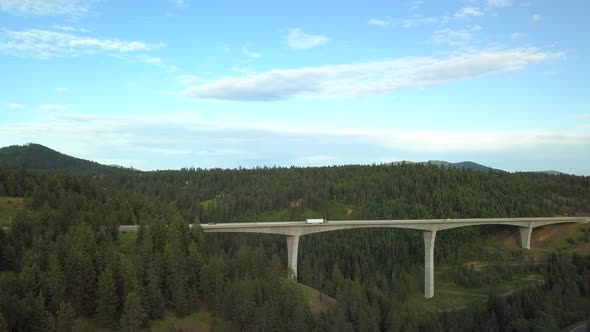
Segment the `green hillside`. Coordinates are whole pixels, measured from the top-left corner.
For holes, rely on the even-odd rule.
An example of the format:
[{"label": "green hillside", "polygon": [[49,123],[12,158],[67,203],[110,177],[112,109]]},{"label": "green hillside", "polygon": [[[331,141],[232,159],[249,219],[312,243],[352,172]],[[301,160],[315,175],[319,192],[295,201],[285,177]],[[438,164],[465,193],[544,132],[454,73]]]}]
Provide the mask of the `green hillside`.
[{"label": "green hillside", "polygon": [[15,169],[24,168],[32,170],[47,171],[52,171],[57,170],[78,173],[96,173],[110,171],[118,169],[118,167],[107,166],[95,162],[69,156],[61,153],[39,144],[30,143],[21,146],[16,145],[0,148],[0,166],[9,169]]}]

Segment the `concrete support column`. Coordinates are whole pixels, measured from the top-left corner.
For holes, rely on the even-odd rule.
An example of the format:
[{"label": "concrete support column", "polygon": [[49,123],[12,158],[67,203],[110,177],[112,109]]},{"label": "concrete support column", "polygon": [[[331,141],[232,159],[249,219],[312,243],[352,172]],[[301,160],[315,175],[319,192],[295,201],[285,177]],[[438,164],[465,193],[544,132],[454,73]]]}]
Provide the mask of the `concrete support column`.
[{"label": "concrete support column", "polygon": [[432,298],[434,295],[434,250],[436,231],[423,231],[423,235],[425,248],[425,271],[424,282],[425,280],[424,293],[426,298]]},{"label": "concrete support column", "polygon": [[289,236],[291,235],[287,236],[287,240],[288,262],[287,261],[288,267],[288,278],[294,281],[297,282],[297,263],[298,257],[299,235]]},{"label": "concrete support column", "polygon": [[530,243],[533,227],[531,226],[527,226],[529,227],[519,227],[521,242],[521,247],[524,249],[530,249]]}]

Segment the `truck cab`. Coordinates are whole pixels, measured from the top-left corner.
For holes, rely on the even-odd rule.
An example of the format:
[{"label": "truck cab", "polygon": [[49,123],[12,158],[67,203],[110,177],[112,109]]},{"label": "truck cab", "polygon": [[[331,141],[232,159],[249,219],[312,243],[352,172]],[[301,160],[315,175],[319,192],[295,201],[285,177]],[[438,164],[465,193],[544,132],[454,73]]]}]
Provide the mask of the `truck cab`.
[{"label": "truck cab", "polygon": [[306,224],[322,224],[328,222],[324,219],[306,219]]}]

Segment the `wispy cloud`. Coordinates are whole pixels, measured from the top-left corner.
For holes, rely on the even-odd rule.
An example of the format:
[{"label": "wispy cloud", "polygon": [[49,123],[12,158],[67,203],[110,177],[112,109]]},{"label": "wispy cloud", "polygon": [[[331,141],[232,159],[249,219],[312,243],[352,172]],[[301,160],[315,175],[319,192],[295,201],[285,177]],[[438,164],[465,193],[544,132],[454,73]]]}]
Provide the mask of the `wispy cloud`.
[{"label": "wispy cloud", "polygon": [[313,35],[304,33],[302,29],[297,28],[293,29],[290,29],[288,33],[284,38],[285,41],[288,47],[297,50],[305,50],[313,48],[324,44],[328,42],[329,38],[323,35]]},{"label": "wispy cloud", "polygon": [[367,23],[370,25],[380,26],[383,27],[391,25],[391,19],[388,17],[384,17],[386,18],[371,18]]},{"label": "wispy cloud", "polygon": [[410,11],[414,11],[420,9],[424,2],[423,0],[412,0],[414,1],[410,1],[409,5],[409,9]]},{"label": "wispy cloud", "polygon": [[54,30],[56,30],[68,32],[76,32],[89,33],[90,31],[90,30],[83,28],[78,28],[70,26],[58,25],[53,25],[50,27]]},{"label": "wispy cloud", "polygon": [[464,18],[483,16],[484,14],[479,8],[475,7],[463,7],[457,11],[454,15],[455,18],[460,19],[466,19]]},{"label": "wispy cloud", "polygon": [[51,27],[56,30],[66,31],[70,32],[72,31],[76,31],[77,29],[73,27],[69,26],[56,25],[52,25]]},{"label": "wispy cloud", "polygon": [[201,78],[195,75],[180,75],[176,77],[176,79],[180,84],[184,85],[188,85],[199,81],[200,79]]},{"label": "wispy cloud", "polygon": [[438,29],[434,31],[433,38],[433,42],[437,44],[447,44],[453,46],[465,46],[469,44],[474,40],[474,36],[477,31],[481,30],[480,26],[475,26],[468,29],[454,29],[448,28]]},{"label": "wispy cloud", "polygon": [[531,18],[533,22],[537,22],[541,21],[542,17],[540,14],[533,14],[531,17]]},{"label": "wispy cloud", "polygon": [[149,64],[157,66],[161,66],[165,63],[164,62],[161,58],[158,57],[145,54],[141,54],[136,56],[136,58],[140,61]]},{"label": "wispy cloud", "polygon": [[527,37],[527,34],[518,32],[514,32],[510,34],[510,38],[513,40],[515,40],[525,38]]},{"label": "wispy cloud", "polygon": [[24,15],[47,16],[61,15],[72,16],[79,16],[87,13],[93,0],[0,0],[0,11],[2,11],[14,15]]},{"label": "wispy cloud", "polygon": [[21,104],[17,103],[7,103],[6,102],[5,107],[11,110],[14,110],[23,109],[25,106]]},{"label": "wispy cloud", "polygon": [[417,15],[411,18],[406,19],[402,20],[401,24],[403,28],[411,28],[420,26],[425,25],[429,25],[438,24],[441,20],[440,18],[436,17],[425,17]]},{"label": "wispy cloud", "polygon": [[510,0],[488,0],[486,1],[488,8],[497,8],[508,7],[512,5],[512,1]]},{"label": "wispy cloud", "polygon": [[35,106],[35,111],[42,112],[49,112],[62,111],[66,109],[65,105],[59,104],[41,104],[36,107]]},{"label": "wispy cloud", "polygon": [[61,93],[69,92],[70,90],[69,88],[61,87],[58,87],[54,88],[55,91]]},{"label": "wispy cloud", "polygon": [[175,0],[174,2],[176,6],[176,7],[180,8],[184,8],[188,6],[188,1],[186,0]]},{"label": "wispy cloud", "polygon": [[262,57],[262,54],[260,53],[254,52],[248,49],[248,45],[244,45],[241,49],[243,54],[251,58],[258,58]]},{"label": "wispy cloud", "polygon": [[116,39],[108,39],[95,37],[79,36],[71,33],[67,33],[44,30],[33,29],[18,31],[4,29],[0,29],[0,52],[11,55],[18,56],[24,56],[41,58],[64,57],[71,57],[102,52],[116,52],[123,53],[141,51],[145,51],[160,47],[162,44],[149,44],[138,41],[133,41],[129,42]]},{"label": "wispy cloud", "polygon": [[359,97],[388,94],[399,90],[421,88],[475,77],[494,72],[524,68],[528,65],[562,57],[563,53],[552,53],[533,48],[518,48],[514,49],[468,52],[447,58],[417,57],[354,64],[331,66],[309,67],[297,69],[277,69],[262,73],[236,77],[229,77],[187,88],[180,94],[196,99],[230,101],[268,101],[283,100],[301,97],[321,98],[334,97]]}]

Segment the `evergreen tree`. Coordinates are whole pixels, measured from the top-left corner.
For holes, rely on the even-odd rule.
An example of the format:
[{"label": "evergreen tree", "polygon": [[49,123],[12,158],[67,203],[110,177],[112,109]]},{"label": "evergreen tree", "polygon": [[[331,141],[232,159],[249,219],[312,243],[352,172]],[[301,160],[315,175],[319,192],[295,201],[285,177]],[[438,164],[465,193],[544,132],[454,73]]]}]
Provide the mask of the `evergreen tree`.
[{"label": "evergreen tree", "polygon": [[140,330],[144,324],[147,316],[143,307],[141,303],[141,299],[136,292],[132,292],[127,295],[124,307],[124,311],[121,320],[121,324],[125,330],[132,332]]},{"label": "evergreen tree", "polygon": [[57,319],[56,323],[57,331],[70,332],[72,330],[76,316],[76,314],[73,308],[69,302],[62,302],[59,307],[59,310],[57,314]]},{"label": "evergreen tree", "polygon": [[2,310],[0,310],[0,332],[8,332],[8,325],[4,317]]},{"label": "evergreen tree", "polygon": [[118,319],[118,300],[116,291],[115,278],[111,269],[107,267],[99,277],[97,292],[97,304],[96,308],[97,312],[97,319],[101,326],[108,327],[114,329],[117,327]]},{"label": "evergreen tree", "polygon": [[56,312],[60,304],[64,300],[66,291],[66,277],[56,256],[57,255],[51,255],[49,259],[49,265],[47,274],[46,278],[47,292],[49,299],[49,308],[52,312]]},{"label": "evergreen tree", "polygon": [[44,331],[51,331],[54,327],[54,321],[53,317],[47,310],[44,302],[45,300],[41,292],[36,297],[32,298],[31,309],[31,319],[30,326],[32,331],[39,332]]}]

